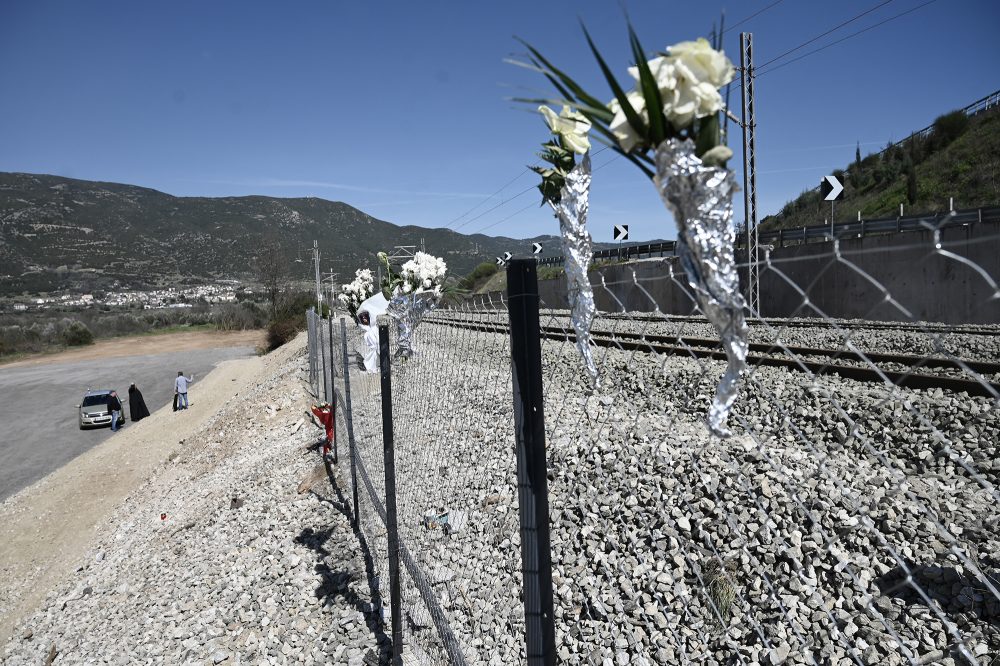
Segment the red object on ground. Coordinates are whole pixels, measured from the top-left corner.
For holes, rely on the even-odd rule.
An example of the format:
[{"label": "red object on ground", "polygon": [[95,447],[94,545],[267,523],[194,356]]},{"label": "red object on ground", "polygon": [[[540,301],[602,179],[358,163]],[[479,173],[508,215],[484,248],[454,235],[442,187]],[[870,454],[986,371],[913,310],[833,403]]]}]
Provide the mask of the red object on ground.
[{"label": "red object on ground", "polygon": [[311,406],[312,413],[319,419],[320,423],[324,426],[326,434],[326,440],[323,447],[323,456],[329,453],[335,437],[335,411],[333,407],[326,403]]},{"label": "red object on ground", "polygon": [[160,516],[161,520],[165,520],[167,516],[167,514],[165,513],[161,513]]}]

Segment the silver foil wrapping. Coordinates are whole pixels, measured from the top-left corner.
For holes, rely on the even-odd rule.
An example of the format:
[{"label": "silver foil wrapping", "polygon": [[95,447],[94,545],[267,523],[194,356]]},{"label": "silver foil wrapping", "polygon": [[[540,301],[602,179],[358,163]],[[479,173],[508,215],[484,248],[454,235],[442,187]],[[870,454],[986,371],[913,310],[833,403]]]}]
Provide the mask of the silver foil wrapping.
[{"label": "silver foil wrapping", "polygon": [[424,316],[437,306],[438,300],[432,292],[421,292],[423,293],[399,294],[395,295],[389,302],[386,312],[396,323],[397,329],[397,350],[395,356],[406,359],[411,357],[416,353],[415,330]]},{"label": "silver foil wrapping", "polygon": [[732,196],[737,190],[733,174],[725,168],[706,167],[694,153],[694,144],[689,140],[667,139],[655,151],[656,173],[654,181],[666,206],[674,215],[679,228],[677,252],[700,308],[716,329],[727,357],[727,368],[720,381],[706,421],[712,433],[724,438],[731,434],[726,425],[730,410],[737,396],[740,376],[746,369],[747,339],[748,330],[744,317],[745,302],[741,294],[734,255],[735,229],[733,222]]},{"label": "silver foil wrapping", "polygon": [[593,357],[590,331],[596,308],[593,295],[593,290],[588,277],[588,269],[592,256],[592,239],[586,227],[589,204],[589,191],[591,180],[591,163],[588,151],[581,161],[567,176],[561,192],[561,200],[558,204],[550,203],[560,224],[561,243],[567,282],[571,318],[576,338],[576,345],[582,358],[584,366],[596,387],[600,387],[600,376]]}]

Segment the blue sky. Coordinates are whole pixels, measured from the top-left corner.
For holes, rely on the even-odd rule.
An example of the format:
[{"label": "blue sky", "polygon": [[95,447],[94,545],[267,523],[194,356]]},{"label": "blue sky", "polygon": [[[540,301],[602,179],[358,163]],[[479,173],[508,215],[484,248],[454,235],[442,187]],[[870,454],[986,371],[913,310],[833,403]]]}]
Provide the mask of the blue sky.
[{"label": "blue sky", "polygon": [[[395,2],[62,2],[5,0],[0,11],[0,169],[138,184],[178,195],[235,195],[314,196],[344,201],[389,222],[520,237],[557,232],[557,224],[532,188],[538,178],[524,169],[548,134],[540,116],[507,101],[507,97],[547,91],[543,78],[502,61],[523,51],[512,36],[525,38],[601,98],[610,98],[576,20],[583,19],[611,65],[627,80],[628,48],[622,5],[611,1]],[[920,5],[926,0],[844,0],[836,3],[760,0],[722,3],[624,2],[645,47],[651,50],[708,33],[724,8],[728,25],[768,8],[725,35],[725,50],[738,63],[738,31],[753,31],[757,67],[758,183],[761,215],[771,213],[833,169],[852,161],[857,140],[868,153],[931,123],[935,117],[998,89],[1000,3],[990,0],[940,0],[784,67],[780,64]],[[649,183],[635,167],[606,150],[596,156],[590,225],[596,240],[610,240],[613,223],[630,223],[633,240],[675,237],[673,222]],[[766,61],[883,2],[876,10],[766,68]],[[739,129],[731,125],[731,143],[741,163]],[[739,115],[739,88],[734,86],[730,104]]]}]

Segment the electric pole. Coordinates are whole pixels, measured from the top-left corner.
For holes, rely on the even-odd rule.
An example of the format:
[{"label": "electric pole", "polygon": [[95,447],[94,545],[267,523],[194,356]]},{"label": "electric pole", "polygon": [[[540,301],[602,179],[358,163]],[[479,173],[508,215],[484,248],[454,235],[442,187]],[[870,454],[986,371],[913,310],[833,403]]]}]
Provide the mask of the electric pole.
[{"label": "electric pole", "polygon": [[759,251],[757,217],[755,128],[756,124],[754,108],[754,69],[752,51],[752,33],[740,33],[742,103],[742,129],[744,168],[743,172],[747,259],[747,302],[752,315],[761,316],[759,285]]},{"label": "electric pole", "polygon": [[317,314],[321,316],[322,314],[322,296],[320,270],[320,252],[318,246],[318,240],[314,240],[313,247],[313,254],[315,273],[315,284],[317,308]]}]

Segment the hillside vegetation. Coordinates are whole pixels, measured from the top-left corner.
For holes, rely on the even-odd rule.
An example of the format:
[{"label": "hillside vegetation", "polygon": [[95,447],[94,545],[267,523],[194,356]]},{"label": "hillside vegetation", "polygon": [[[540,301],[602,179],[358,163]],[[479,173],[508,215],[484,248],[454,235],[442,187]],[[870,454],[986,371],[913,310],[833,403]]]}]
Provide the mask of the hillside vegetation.
[{"label": "hillside vegetation", "polygon": [[317,239],[323,254],[322,268],[340,273],[341,282],[349,282],[358,267],[375,267],[375,253],[401,244],[420,247],[422,238],[428,251],[445,259],[452,274],[464,275],[481,262],[508,251],[525,254],[536,240],[553,249],[557,246],[552,235],[522,240],[478,234],[466,235],[448,229],[399,226],[373,217],[344,203],[315,198],[237,197],[179,197],[136,186],[21,173],[0,173],[0,295],[65,291],[109,290],[119,288],[143,289],[173,285],[199,284],[224,279],[254,280],[254,266],[262,248],[277,245],[294,280],[310,281],[314,275],[308,250]]},{"label": "hillside vegetation", "polygon": [[[835,222],[855,221],[859,210],[865,220],[898,216],[900,203],[904,204],[904,210],[916,213],[948,211],[949,197],[954,197],[954,208],[959,209],[996,205],[1000,198],[1000,108],[994,108],[971,117],[957,111],[938,117],[930,133],[887,146],[883,152],[868,155],[833,173],[846,187],[835,203]],[[761,229],[793,228],[821,224],[829,220],[830,206],[817,189],[805,192],[784,206],[780,213],[761,219]]]}]

